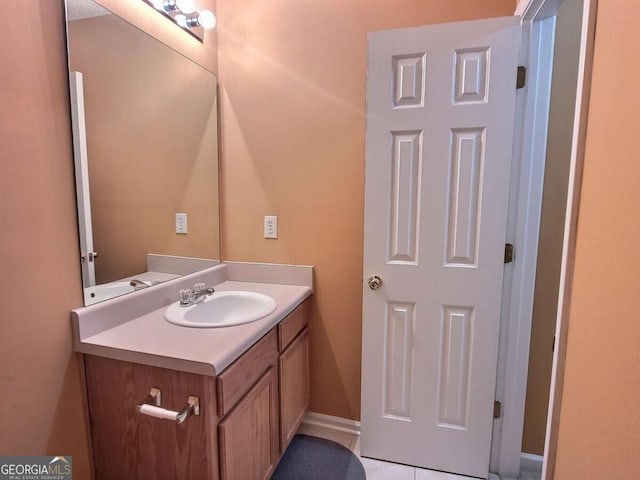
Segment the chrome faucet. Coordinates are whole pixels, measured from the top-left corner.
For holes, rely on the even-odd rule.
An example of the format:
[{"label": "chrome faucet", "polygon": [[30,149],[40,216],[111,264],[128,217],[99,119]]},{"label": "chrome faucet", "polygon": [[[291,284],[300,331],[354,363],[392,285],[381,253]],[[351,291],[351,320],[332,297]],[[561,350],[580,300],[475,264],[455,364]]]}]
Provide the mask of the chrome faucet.
[{"label": "chrome faucet", "polygon": [[206,287],[205,283],[198,283],[194,285],[193,289],[188,289],[190,288],[180,290],[180,306],[186,307],[189,306],[194,305],[203,301],[205,297],[214,293],[215,292],[214,288],[210,287]]}]

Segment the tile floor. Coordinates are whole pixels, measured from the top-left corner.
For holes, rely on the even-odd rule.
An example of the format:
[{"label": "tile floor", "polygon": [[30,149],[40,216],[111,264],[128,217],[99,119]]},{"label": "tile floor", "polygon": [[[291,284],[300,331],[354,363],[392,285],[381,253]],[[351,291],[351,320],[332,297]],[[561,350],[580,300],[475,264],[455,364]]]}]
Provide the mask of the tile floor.
[{"label": "tile floor", "polygon": [[[360,457],[360,436],[353,434],[334,430],[313,425],[308,425],[304,424],[299,428],[299,433],[329,439],[341,444],[352,451],[359,456],[367,475],[367,480],[478,480],[468,477],[429,470]],[[540,473],[532,472],[523,472],[520,480],[540,480]],[[489,480],[498,480],[498,477],[492,475]]]}]

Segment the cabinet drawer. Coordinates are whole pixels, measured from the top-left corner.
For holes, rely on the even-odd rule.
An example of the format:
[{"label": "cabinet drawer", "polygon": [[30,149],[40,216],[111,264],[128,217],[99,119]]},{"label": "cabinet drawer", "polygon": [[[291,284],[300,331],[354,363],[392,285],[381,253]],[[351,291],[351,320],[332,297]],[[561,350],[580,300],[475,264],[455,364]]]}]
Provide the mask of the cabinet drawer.
[{"label": "cabinet drawer", "polygon": [[277,360],[277,342],[275,329],[274,328],[218,376],[217,380],[218,412],[221,417],[227,414],[261,377],[268,368],[275,365]]},{"label": "cabinet drawer", "polygon": [[308,301],[304,301],[278,325],[278,344],[279,352],[283,352],[290,343],[307,324],[308,322]]}]

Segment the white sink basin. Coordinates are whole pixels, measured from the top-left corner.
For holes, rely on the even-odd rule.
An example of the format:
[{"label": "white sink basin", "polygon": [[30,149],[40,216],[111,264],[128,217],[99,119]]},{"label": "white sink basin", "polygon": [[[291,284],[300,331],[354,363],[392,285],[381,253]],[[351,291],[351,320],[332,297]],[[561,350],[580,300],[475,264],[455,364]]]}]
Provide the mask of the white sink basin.
[{"label": "white sink basin", "polygon": [[260,319],[272,313],[276,308],[276,301],[269,296],[261,293],[242,291],[219,291],[207,296],[205,300],[195,305],[184,307],[177,302],[168,307],[164,315],[167,321],[174,324],[187,327],[206,328],[224,327],[249,323]]}]

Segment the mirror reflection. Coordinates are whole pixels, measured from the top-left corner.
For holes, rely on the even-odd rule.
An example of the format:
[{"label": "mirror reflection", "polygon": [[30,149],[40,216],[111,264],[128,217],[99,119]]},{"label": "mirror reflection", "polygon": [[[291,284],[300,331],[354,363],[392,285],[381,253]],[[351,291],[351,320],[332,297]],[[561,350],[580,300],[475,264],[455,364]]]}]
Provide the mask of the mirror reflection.
[{"label": "mirror reflection", "polygon": [[[67,27],[77,192],[85,305],[210,266],[219,256],[217,103],[216,98],[217,81],[214,75],[172,49],[89,0],[67,0]],[[195,261],[193,257],[210,261]]]}]

